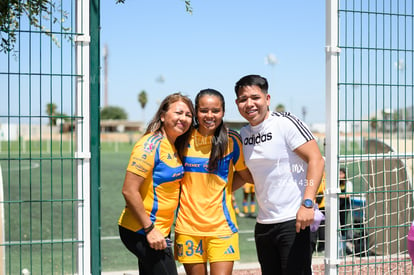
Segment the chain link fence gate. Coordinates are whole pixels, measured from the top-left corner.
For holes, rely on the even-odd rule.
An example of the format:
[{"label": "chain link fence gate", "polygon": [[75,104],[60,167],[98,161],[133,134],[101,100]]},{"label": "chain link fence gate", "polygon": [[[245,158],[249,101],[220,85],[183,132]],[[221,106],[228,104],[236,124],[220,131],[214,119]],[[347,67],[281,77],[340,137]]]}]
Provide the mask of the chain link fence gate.
[{"label": "chain link fence gate", "polygon": [[9,1],[1,1],[1,28],[2,50],[0,54],[0,234],[0,274],[100,274],[99,179],[99,0],[77,0]]},{"label": "chain link fence gate", "polygon": [[[354,1],[344,0],[332,1],[326,0],[327,27],[326,42],[327,132],[326,143],[327,171],[326,208],[327,212],[324,274],[413,274],[413,267],[407,252],[407,235],[409,227],[413,220],[413,185],[414,143],[413,139],[414,123],[414,66],[413,62],[414,38],[414,13],[412,0],[368,0]],[[341,193],[339,179],[339,168],[343,168],[352,187]],[[346,196],[347,206],[340,207],[340,196]]]}]

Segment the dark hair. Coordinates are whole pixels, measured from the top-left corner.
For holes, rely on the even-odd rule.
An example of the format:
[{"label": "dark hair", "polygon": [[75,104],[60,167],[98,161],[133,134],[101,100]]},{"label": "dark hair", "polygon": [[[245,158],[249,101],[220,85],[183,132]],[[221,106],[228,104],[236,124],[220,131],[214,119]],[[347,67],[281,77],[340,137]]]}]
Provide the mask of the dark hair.
[{"label": "dark hair", "polygon": [[181,101],[186,104],[189,108],[191,112],[193,119],[189,129],[185,133],[181,135],[176,139],[174,144],[176,148],[178,155],[181,160],[183,159],[183,153],[186,146],[188,144],[188,140],[194,127],[194,122],[195,112],[193,104],[190,98],[179,93],[174,93],[167,96],[161,103],[156,113],[152,119],[149,123],[145,132],[147,134],[152,132],[156,133],[161,131],[163,124],[161,120],[161,116],[168,111],[171,105],[176,102]]},{"label": "dark hair", "polygon": [[268,92],[268,83],[267,79],[259,75],[249,75],[242,77],[235,85],[235,91],[237,98],[238,96],[238,91],[241,87],[248,86],[258,86],[264,94],[267,94]]},{"label": "dark hair", "polygon": [[[219,126],[215,130],[214,135],[212,139],[212,146],[210,155],[209,159],[208,168],[209,171],[213,171],[217,170],[221,158],[223,158],[227,148],[228,144],[228,133],[227,128],[222,120]],[[218,97],[221,102],[223,113],[225,110],[225,101],[223,95],[219,91],[212,89],[205,89],[200,91],[197,95],[195,99],[195,108],[197,113],[199,106],[199,102],[200,98],[207,95],[214,96]],[[197,116],[195,120],[197,130],[199,126],[198,118],[197,120]]]},{"label": "dark hair", "polygon": [[342,167],[338,170],[344,174],[344,178],[343,179],[339,179],[340,184],[341,186],[345,185],[347,180],[346,177],[347,177],[346,174],[346,169],[343,167]]}]

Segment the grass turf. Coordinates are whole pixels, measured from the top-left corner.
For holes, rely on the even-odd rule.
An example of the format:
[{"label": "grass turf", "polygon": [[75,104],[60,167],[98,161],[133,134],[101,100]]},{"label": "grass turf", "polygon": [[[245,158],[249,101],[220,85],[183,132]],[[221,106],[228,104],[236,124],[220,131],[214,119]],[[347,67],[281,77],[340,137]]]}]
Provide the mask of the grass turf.
[{"label": "grass turf", "polygon": [[[25,267],[34,274],[73,274],[76,270],[77,245],[76,236],[77,227],[76,172],[76,161],[73,157],[73,146],[69,143],[42,145],[33,142],[26,148],[31,150],[30,154],[19,151],[18,146],[13,150],[11,142],[7,151],[0,152],[0,164],[2,168],[4,189],[5,239],[8,244],[4,246],[5,252],[6,272],[10,274],[19,274]],[[102,271],[127,270],[137,270],[137,259],[123,245],[118,236],[118,230],[117,221],[125,203],[121,193],[126,167],[133,145],[131,143],[101,143],[101,197],[100,201],[101,217],[101,261]],[[257,262],[253,236],[254,218],[238,218],[240,237],[241,262]],[[238,206],[242,204],[242,190],[237,190],[236,195]]]}]

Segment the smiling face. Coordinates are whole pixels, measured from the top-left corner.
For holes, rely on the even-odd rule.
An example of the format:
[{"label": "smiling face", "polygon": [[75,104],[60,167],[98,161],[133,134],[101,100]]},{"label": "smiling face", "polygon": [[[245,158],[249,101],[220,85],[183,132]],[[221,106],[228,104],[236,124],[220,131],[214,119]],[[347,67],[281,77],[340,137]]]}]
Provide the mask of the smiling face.
[{"label": "smiling face", "polygon": [[253,126],[257,125],[264,121],[269,115],[270,95],[262,92],[259,86],[255,85],[251,86],[243,86],[238,89],[237,97],[236,102],[239,111],[242,116]]},{"label": "smiling face", "polygon": [[199,125],[198,129],[201,134],[205,136],[209,135],[213,135],[218,126],[221,124],[224,116],[224,111],[221,99],[217,96],[213,95],[205,94],[198,99],[197,108],[196,112]]},{"label": "smiling face", "polygon": [[161,120],[163,123],[163,130],[170,141],[174,142],[177,137],[183,134],[188,130],[191,125],[192,121],[192,115],[191,110],[185,102],[181,101],[176,101],[170,105],[168,111],[162,114],[161,115]]}]

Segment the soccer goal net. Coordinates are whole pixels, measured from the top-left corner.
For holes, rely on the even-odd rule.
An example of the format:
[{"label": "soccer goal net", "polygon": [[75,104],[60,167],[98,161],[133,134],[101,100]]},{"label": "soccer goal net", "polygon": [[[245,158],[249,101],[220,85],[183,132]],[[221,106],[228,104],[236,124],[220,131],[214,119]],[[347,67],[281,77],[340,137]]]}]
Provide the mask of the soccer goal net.
[{"label": "soccer goal net", "polygon": [[413,158],[413,153],[396,154],[392,147],[381,141],[375,140],[367,140],[364,154],[357,156],[343,157],[340,162],[340,167],[345,169],[348,181],[352,183],[352,189],[345,192],[347,199],[346,207],[340,209],[339,215],[345,215],[345,221],[338,226],[341,238],[340,248],[342,254],[362,256],[381,255],[402,255],[407,253],[406,239],[409,227],[413,220],[413,188],[412,184]]}]

